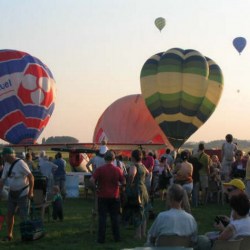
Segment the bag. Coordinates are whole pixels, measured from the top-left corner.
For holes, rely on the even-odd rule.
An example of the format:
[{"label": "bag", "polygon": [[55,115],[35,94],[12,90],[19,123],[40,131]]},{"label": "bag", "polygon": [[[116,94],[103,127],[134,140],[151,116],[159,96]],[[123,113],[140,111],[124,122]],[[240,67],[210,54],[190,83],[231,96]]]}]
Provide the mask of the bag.
[{"label": "bag", "polygon": [[20,223],[20,227],[21,239],[24,241],[31,241],[36,240],[42,238],[45,234],[44,226],[43,222],[41,218],[33,218],[34,215],[35,217],[35,209],[33,201],[31,201],[32,217]]},{"label": "bag", "polygon": [[11,199],[16,200],[20,197],[21,194],[27,187],[28,189],[28,185],[19,190],[13,191],[14,190],[9,190],[9,195]]},{"label": "bag", "polygon": [[30,219],[20,223],[20,227],[21,239],[24,241],[31,241],[36,240],[42,238],[45,234],[44,226],[43,223],[42,219]]}]

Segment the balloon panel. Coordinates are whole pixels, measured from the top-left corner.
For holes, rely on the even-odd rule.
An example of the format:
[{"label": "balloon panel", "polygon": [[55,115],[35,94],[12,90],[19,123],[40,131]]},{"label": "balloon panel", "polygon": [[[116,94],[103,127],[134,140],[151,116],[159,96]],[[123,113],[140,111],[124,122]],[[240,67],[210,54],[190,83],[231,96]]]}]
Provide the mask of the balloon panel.
[{"label": "balloon panel", "polygon": [[103,138],[107,139],[109,143],[126,143],[130,144],[137,143],[147,143],[151,142],[158,143],[165,143],[169,144],[166,137],[154,120],[147,108],[143,99],[141,95],[130,95],[121,98],[112,103],[103,113],[99,119],[94,132],[93,138],[93,142],[101,142]]},{"label": "balloon panel", "polygon": [[35,142],[47,124],[54,109],[55,103],[55,84],[53,76],[47,66],[43,64],[40,60],[24,52],[12,50],[0,50],[0,103],[1,107],[0,112],[0,138],[13,144],[26,143],[30,144]]},{"label": "balloon panel", "polygon": [[203,56],[202,54],[194,50],[183,50],[178,48],[174,48],[162,53],[158,53],[147,60],[143,66],[141,72],[141,90],[146,104],[152,115],[163,131],[168,139],[174,147],[179,148],[200,126],[204,124],[214,111],[220,99],[223,88],[223,75],[218,65],[212,60]]}]

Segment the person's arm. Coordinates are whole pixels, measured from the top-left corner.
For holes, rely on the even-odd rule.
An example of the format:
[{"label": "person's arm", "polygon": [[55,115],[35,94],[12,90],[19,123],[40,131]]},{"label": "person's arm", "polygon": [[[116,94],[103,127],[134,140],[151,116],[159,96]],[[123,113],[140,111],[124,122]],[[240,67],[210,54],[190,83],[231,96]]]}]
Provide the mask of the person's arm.
[{"label": "person's arm", "polygon": [[29,190],[28,197],[31,199],[33,196],[34,182],[34,175],[33,177],[32,173],[29,173],[27,176],[27,177],[29,181]]},{"label": "person's arm", "polygon": [[90,165],[92,165],[92,159],[90,159],[86,165],[86,167],[90,173],[93,173],[93,166],[91,170]]},{"label": "person's arm", "polygon": [[228,240],[233,237],[234,233],[234,229],[233,225],[229,224],[221,233],[218,238],[218,240]]},{"label": "person's arm", "polygon": [[137,171],[137,170],[136,166],[132,165],[134,166],[130,166],[129,170],[128,183],[129,184],[131,185],[133,183],[135,175],[136,175]]}]

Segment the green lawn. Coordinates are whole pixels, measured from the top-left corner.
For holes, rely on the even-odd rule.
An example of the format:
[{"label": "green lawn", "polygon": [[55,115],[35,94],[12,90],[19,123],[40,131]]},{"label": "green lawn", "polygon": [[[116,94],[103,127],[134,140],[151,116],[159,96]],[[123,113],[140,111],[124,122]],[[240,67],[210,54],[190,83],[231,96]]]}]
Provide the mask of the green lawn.
[{"label": "green lawn", "polygon": [[[46,236],[43,238],[33,242],[26,243],[21,241],[18,224],[18,216],[17,218],[14,231],[15,233],[14,237],[15,237],[14,241],[9,243],[0,242],[0,249],[20,249],[24,250],[29,249],[61,249],[59,250],[68,249],[99,249],[114,250],[129,247],[142,246],[145,242],[145,240],[137,241],[133,239],[134,233],[133,227],[126,229],[121,227],[122,242],[117,243],[113,242],[110,225],[108,224],[106,236],[106,242],[103,246],[96,243],[96,234],[90,234],[89,230],[91,221],[91,211],[93,200],[90,196],[88,199],[82,197],[80,198],[76,198],[66,199],[64,205],[64,212],[65,218],[63,222],[53,222],[52,219],[49,223],[46,215],[45,220]],[[229,214],[229,209],[228,205],[209,204],[209,205],[192,209],[193,214],[198,223],[199,231],[200,234],[213,229],[213,220],[216,215],[221,214]],[[159,200],[155,200],[154,209],[156,213],[164,210],[164,203]],[[1,200],[0,205],[2,212],[6,213],[6,203]],[[0,230],[0,238],[4,237],[6,234],[6,226],[5,223],[1,232]],[[149,221],[149,227],[152,221]]]}]

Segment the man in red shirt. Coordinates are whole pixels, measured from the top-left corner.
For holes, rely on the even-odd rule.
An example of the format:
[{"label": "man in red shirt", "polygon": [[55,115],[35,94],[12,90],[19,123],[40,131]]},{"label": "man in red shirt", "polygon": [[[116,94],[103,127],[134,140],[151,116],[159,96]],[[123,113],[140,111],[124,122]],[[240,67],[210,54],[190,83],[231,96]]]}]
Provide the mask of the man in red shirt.
[{"label": "man in red shirt", "polygon": [[107,151],[104,157],[106,164],[98,168],[94,173],[90,180],[93,184],[97,183],[98,209],[98,236],[97,243],[105,243],[106,224],[107,214],[110,214],[112,230],[115,241],[120,241],[119,218],[120,200],[119,185],[121,184],[125,186],[125,178],[120,168],[113,165],[112,162],[115,158],[115,154],[111,151]]}]

